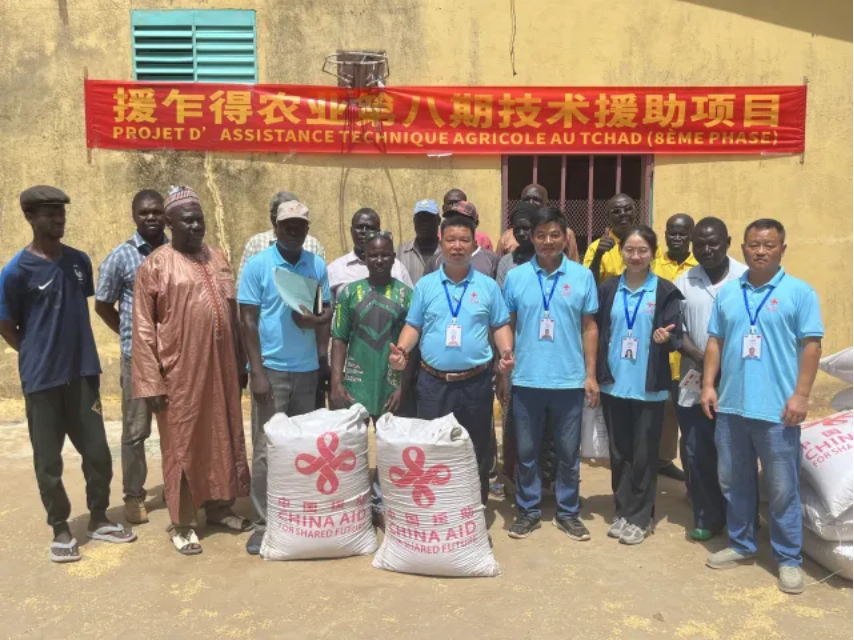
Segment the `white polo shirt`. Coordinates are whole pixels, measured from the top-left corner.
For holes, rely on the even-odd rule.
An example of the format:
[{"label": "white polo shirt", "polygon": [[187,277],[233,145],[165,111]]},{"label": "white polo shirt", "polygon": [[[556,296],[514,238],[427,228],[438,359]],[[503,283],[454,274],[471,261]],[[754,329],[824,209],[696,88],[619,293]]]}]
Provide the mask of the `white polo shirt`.
[{"label": "white polo shirt", "polygon": [[[745,265],[729,257],[729,271],[720,282],[713,286],[703,266],[697,265],[678,277],[674,283],[686,298],[682,301],[684,330],[701,352],[705,352],[709,337],[708,330],[709,321],[714,309],[714,302],[721,287],[727,282],[738,279],[748,269]],[[681,387],[679,393],[679,406],[692,406],[699,402],[699,394]],[[699,365],[684,355],[681,359],[680,378],[684,378],[690,369],[698,369]]]}]

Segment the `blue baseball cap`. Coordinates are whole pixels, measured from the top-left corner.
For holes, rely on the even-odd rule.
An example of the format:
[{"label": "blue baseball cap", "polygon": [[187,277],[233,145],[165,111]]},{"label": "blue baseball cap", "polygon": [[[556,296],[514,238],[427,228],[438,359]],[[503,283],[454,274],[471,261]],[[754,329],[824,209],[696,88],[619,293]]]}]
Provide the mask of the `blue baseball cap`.
[{"label": "blue baseball cap", "polygon": [[438,216],[440,213],[440,209],[436,200],[430,199],[425,199],[417,202],[416,203],[413,210],[413,215],[422,212],[427,212]]}]

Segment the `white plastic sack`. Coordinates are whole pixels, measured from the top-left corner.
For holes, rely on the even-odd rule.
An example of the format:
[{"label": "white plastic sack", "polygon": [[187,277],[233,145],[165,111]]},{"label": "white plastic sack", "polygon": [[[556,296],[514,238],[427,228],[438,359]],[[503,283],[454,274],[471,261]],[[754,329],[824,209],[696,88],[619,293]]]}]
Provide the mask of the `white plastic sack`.
[{"label": "white plastic sack", "polygon": [[594,409],[585,404],[582,416],[582,423],[580,457],[594,459],[609,459],[609,443],[607,429],[601,404]]},{"label": "white plastic sack", "polygon": [[342,557],[374,553],[377,546],[375,532],[371,520],[370,484],[368,462],[367,410],[359,403],[347,409],[334,411],[322,409],[304,415],[291,418],[282,413],[276,414],[266,425],[268,468],[268,502],[267,527],[261,549],[262,557],[269,560],[286,560]]},{"label": "white plastic sack", "polygon": [[831,407],[836,411],[840,412],[854,409],[854,387],[848,387],[848,388],[841,390],[835,394],[831,400]]},{"label": "white plastic sack", "polygon": [[386,414],[377,422],[377,464],[383,495],[386,529],[382,544],[373,561],[373,567],[398,572],[437,576],[495,576],[500,574],[500,568],[493,555],[489,542],[481,497],[479,476],[474,450],[468,432],[450,415],[431,421],[401,418]]},{"label": "white plastic sack", "polygon": [[812,486],[831,517],[835,518],[851,508],[854,501],[854,466],[852,462],[854,455],[854,432],[852,428],[853,411],[847,411],[802,424],[801,442],[802,452],[800,466],[802,478]]},{"label": "white plastic sack", "polygon": [[801,505],[804,521],[804,526],[811,530],[824,540],[839,542],[851,542],[854,538],[854,519],[851,515],[854,511],[850,508],[835,518],[828,514],[826,508],[812,487],[808,482],[802,482],[800,488],[800,495]]},{"label": "white plastic sack", "polygon": [[803,553],[808,556],[829,571],[849,580],[854,576],[854,547],[851,542],[838,542],[823,540],[808,529],[803,530]]},{"label": "white plastic sack", "polygon": [[850,383],[854,382],[854,346],[825,357],[820,360],[819,365],[821,370],[835,377]]}]

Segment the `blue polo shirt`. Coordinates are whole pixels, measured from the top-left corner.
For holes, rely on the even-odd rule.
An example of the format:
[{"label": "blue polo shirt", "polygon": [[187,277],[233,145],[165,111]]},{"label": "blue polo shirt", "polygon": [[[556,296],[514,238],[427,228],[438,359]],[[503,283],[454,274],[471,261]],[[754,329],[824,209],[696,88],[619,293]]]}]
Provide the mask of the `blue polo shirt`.
[{"label": "blue polo shirt", "polygon": [[327,303],[331,300],[325,262],[313,253],[303,250],[298,263],[293,266],[282,257],[276,243],[249,259],[244,268],[239,285],[238,300],[239,304],[259,306],[259,331],[261,350],[264,366],[273,370],[287,372],[309,372],[319,369],[316,334],[313,329],[302,329],[294,323],[291,310],[283,301],[274,281],[274,268],[281,268],[321,283],[323,303]]},{"label": "blue polo shirt", "polygon": [[19,251],[4,268],[0,277],[0,320],[13,322],[20,330],[19,372],[24,395],[64,385],[78,378],[101,374],[101,368],[91,327],[87,298],[94,295],[93,269],[89,258],[85,253],[64,245],[61,258],[55,262],[38,256],[26,250]]},{"label": "blue polo shirt", "polygon": [[[654,329],[653,322],[656,309],[656,294],[658,278],[651,270],[643,285],[633,292],[625,286],[625,274],[621,275],[611,311],[611,330],[608,351],[608,363],[615,381],[614,384],[601,385],[601,392],[621,398],[652,402],[668,400],[669,391],[646,391],[646,383],[650,345]],[[622,339],[628,336],[628,325],[624,300],[624,291],[627,297],[629,318],[633,313],[640,299],[640,306],[634,323],[632,336],[638,340],[638,350],[635,359],[622,358]]]},{"label": "blue polo shirt", "polygon": [[[434,369],[445,372],[465,371],[489,362],[493,357],[489,341],[490,329],[496,329],[509,323],[509,315],[500,289],[493,279],[471,268],[467,276],[457,284],[447,278],[443,265],[436,271],[424,276],[416,285],[406,322],[421,331],[420,348],[423,361]],[[445,347],[446,327],[452,323],[452,315],[443,285],[446,285],[454,307],[461,300],[457,324],[462,327],[462,348]]]},{"label": "blue polo shirt", "polygon": [[[780,424],[785,405],[794,391],[798,374],[802,340],[809,337],[823,337],[824,331],[818,297],[814,289],[804,282],[788,274],[781,268],[772,280],[756,289],[747,281],[747,271],[739,279],[726,283],[720,290],[709,322],[708,333],[724,341],[721,359],[721,381],[718,405],[721,412]],[[750,319],[745,308],[743,291],[747,292],[751,313],[755,313],[770,289],[771,295],[759,311],[756,332],[763,337],[760,360],[742,358],[743,339],[750,331]]]},{"label": "blue polo shirt", "polygon": [[[540,267],[536,258],[510,271],[505,279],[504,296],[509,311],[516,314],[515,339],[515,366],[511,377],[514,386],[548,389],[583,389],[586,376],[582,338],[582,315],[595,314],[598,310],[598,296],[594,278],[590,270],[564,257],[557,270],[550,274]],[[555,289],[549,305],[549,317],[554,320],[554,341],[539,339],[540,323],[545,316],[544,297],[548,299],[554,285]]]}]

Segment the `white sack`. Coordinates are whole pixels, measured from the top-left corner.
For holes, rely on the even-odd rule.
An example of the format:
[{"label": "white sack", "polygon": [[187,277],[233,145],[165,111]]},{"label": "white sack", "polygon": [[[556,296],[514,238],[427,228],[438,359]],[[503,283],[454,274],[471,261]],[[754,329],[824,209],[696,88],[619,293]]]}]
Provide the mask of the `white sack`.
[{"label": "white sack", "polygon": [[854,547],[850,541],[841,543],[823,540],[806,528],[803,533],[803,553],[811,558],[830,572],[836,574],[851,581],[854,574]]},{"label": "white sack", "polygon": [[800,495],[801,505],[804,521],[804,526],[811,530],[824,540],[839,542],[851,542],[854,538],[854,518],[852,518],[852,507],[835,518],[829,515],[824,504],[820,499],[816,492],[808,482],[802,482],[800,488]]},{"label": "white sack", "polygon": [[802,424],[801,441],[802,453],[800,463],[801,477],[813,487],[831,517],[835,518],[851,508],[854,501],[854,435],[852,429],[852,420],[854,411],[847,411]]},{"label": "white sack", "polygon": [[480,482],[474,449],[468,433],[456,420],[452,414],[432,421],[401,418],[386,414],[377,423],[377,464],[385,509],[385,534],[382,544],[373,561],[373,567],[399,572],[437,576],[495,576],[500,574],[500,568],[493,555],[489,541],[481,498]]},{"label": "white sack", "polygon": [[595,408],[591,408],[585,403],[582,418],[580,457],[595,459],[609,459],[609,443],[607,429],[601,404]]},{"label": "white sack", "polygon": [[821,370],[833,376],[849,383],[854,382],[854,346],[825,357],[820,360],[819,366]]},{"label": "white sack", "polygon": [[359,403],[347,409],[334,411],[322,409],[304,415],[291,418],[282,413],[277,414],[265,425],[268,461],[268,502],[267,527],[261,549],[261,556],[269,560],[287,560],[343,557],[373,553],[377,548],[375,531],[372,525],[368,457],[367,410]]}]

